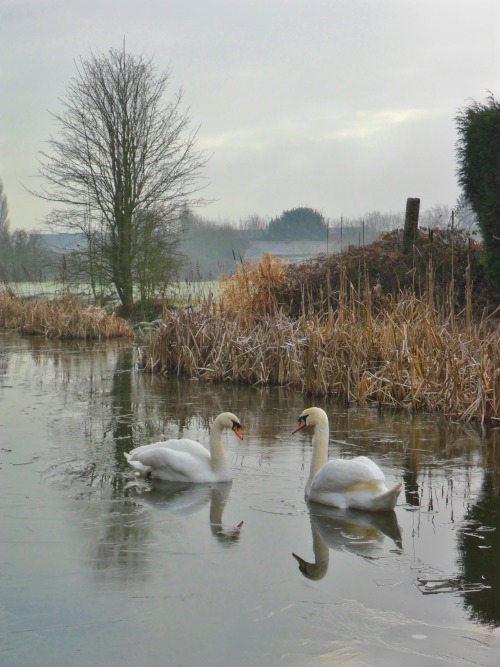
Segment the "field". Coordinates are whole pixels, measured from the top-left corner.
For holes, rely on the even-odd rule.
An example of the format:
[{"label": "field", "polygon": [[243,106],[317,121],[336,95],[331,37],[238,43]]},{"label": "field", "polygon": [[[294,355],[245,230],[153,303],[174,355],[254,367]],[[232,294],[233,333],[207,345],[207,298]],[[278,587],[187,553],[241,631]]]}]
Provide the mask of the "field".
[{"label": "field", "polygon": [[[89,284],[83,284],[70,287],[59,281],[48,281],[46,282],[21,282],[11,283],[4,285],[3,289],[11,291],[16,297],[20,298],[51,299],[60,297],[66,292],[91,299],[91,289]],[[179,305],[186,305],[200,300],[200,298],[205,298],[217,292],[219,283],[215,281],[195,282],[180,281],[171,284],[167,289],[165,293],[166,300],[171,303]]]}]

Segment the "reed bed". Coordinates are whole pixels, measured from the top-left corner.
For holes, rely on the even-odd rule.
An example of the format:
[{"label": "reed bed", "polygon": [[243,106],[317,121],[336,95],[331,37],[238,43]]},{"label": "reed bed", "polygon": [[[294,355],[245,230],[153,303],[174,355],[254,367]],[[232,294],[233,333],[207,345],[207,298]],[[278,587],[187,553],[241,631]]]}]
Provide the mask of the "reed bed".
[{"label": "reed bed", "polygon": [[99,307],[82,305],[74,296],[66,295],[61,298],[47,301],[35,301],[19,299],[8,291],[2,291],[0,295],[0,328],[18,331],[23,334],[42,335],[48,338],[73,339],[106,339],[118,337],[132,337],[133,333],[127,322],[122,318],[108,314]]},{"label": "reed bed", "polygon": [[425,294],[420,299],[410,290],[386,299],[375,308],[373,292],[364,288],[359,289],[344,279],[336,296],[336,307],[313,312],[304,297],[302,313],[297,317],[291,317],[269,285],[283,280],[283,267],[266,259],[263,266],[251,267],[245,264],[234,279],[228,281],[220,300],[209,299],[195,309],[166,310],[157,336],[140,354],[139,366],[146,371],[184,375],[210,381],[286,386],[312,396],[335,396],[348,404],[390,406],[415,411],[439,412],[451,417],[483,423],[497,423],[500,418],[500,340],[498,328],[490,317],[473,325],[470,317],[456,317],[451,312],[437,311],[432,298]]}]

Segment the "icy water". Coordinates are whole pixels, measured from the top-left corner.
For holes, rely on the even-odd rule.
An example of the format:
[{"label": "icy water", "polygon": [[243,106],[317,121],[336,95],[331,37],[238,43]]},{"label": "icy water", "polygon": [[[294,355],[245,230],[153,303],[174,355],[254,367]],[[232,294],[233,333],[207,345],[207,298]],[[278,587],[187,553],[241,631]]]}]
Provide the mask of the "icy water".
[{"label": "icy water", "polygon": [[[351,409],[284,390],[215,386],[193,381],[145,376],[134,369],[131,344],[111,343],[94,346],[51,342],[0,333],[0,666],[86,666],[251,667],[344,665],[369,666],[500,665],[500,441],[498,431],[488,432],[433,416]],[[306,506],[303,495],[311,454],[311,433],[290,434],[299,414],[313,403],[325,408],[330,418],[330,457],[368,454],[383,468],[390,483],[403,479],[405,489],[393,514],[346,512]],[[229,408],[240,417],[246,437],[242,443],[230,432],[223,439],[233,473],[233,484],[185,487],[138,481],[122,454],[137,445],[182,435],[208,443],[208,428],[216,414]],[[303,574],[292,552],[309,562]]]}]

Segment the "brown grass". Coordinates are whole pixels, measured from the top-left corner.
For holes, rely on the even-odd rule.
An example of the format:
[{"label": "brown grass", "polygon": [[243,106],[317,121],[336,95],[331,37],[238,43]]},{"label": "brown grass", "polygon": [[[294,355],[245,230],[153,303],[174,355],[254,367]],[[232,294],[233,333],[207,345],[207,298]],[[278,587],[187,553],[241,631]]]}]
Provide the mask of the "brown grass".
[{"label": "brown grass", "polygon": [[[156,339],[141,351],[140,367],[147,371],[185,375],[205,380],[288,386],[309,395],[331,395],[361,405],[395,406],[413,411],[435,411],[460,419],[494,423],[500,419],[500,340],[498,328],[490,318],[473,325],[471,315],[458,317],[451,311],[434,309],[434,300],[427,292],[419,299],[410,289],[395,296],[376,294],[361,281],[358,289],[341,273],[335,307],[314,312],[304,296],[301,315],[291,318],[271,286],[283,284],[285,266],[266,257],[262,265],[244,265],[234,279],[226,279],[220,302],[209,300],[194,310],[165,311],[163,324]],[[327,299],[329,287],[326,279],[322,299]]]},{"label": "brown grass", "polygon": [[17,331],[23,334],[42,335],[48,338],[75,339],[97,339],[132,336],[133,332],[124,319],[108,314],[100,308],[92,306],[84,306],[74,297],[66,295],[61,298],[48,301],[21,300],[8,291],[2,291],[0,295],[0,327]]},{"label": "brown grass", "polygon": [[279,291],[286,288],[286,270],[287,264],[266,253],[259,262],[253,263],[248,260],[242,263],[234,275],[227,277],[222,277],[221,281],[220,292],[225,314],[232,317],[238,316],[240,323],[250,323],[256,318],[272,316],[285,304],[285,300],[280,300],[278,296]]}]

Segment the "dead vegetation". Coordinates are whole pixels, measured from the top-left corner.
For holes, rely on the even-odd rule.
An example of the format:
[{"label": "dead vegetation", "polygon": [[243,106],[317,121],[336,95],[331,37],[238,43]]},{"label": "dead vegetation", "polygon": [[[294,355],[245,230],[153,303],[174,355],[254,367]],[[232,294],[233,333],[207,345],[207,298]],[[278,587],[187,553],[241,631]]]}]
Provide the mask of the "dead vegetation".
[{"label": "dead vegetation", "polygon": [[436,238],[423,238],[410,257],[394,257],[398,251],[394,236],[388,235],[385,242],[369,248],[352,248],[341,256],[323,257],[293,267],[268,256],[256,265],[243,264],[235,276],[224,280],[220,299],[208,298],[195,309],[166,310],[158,335],[140,354],[140,367],[147,371],[185,375],[205,380],[288,386],[310,395],[332,395],[352,404],[402,407],[414,411],[437,411],[458,419],[497,423],[500,418],[500,341],[494,306],[496,299],[483,278],[481,291],[472,277],[482,278],[476,246],[468,242],[459,248]]},{"label": "dead vegetation", "polygon": [[49,300],[24,300],[17,297],[7,289],[0,293],[0,327],[17,331],[22,334],[41,335],[49,338],[72,339],[105,339],[119,337],[131,337],[133,333],[128,324],[124,319],[106,313],[103,309],[93,306],[85,306],[74,296],[66,295],[59,299]]},{"label": "dead vegetation", "polygon": [[318,313],[338,306],[339,298],[346,282],[352,284],[363,297],[371,301],[371,306],[378,309],[390,307],[392,300],[399,295],[410,292],[420,299],[429,300],[438,311],[446,311],[458,316],[469,305],[469,316],[479,319],[493,311],[500,304],[485,274],[481,260],[481,246],[459,229],[435,229],[431,230],[420,230],[413,244],[411,253],[405,254],[402,248],[402,232],[398,230],[387,233],[368,246],[351,246],[341,254],[331,255],[320,255],[310,261],[295,265],[286,265],[285,280],[281,281],[276,291],[276,299],[287,308],[287,312],[292,316],[297,316],[305,309]]}]

